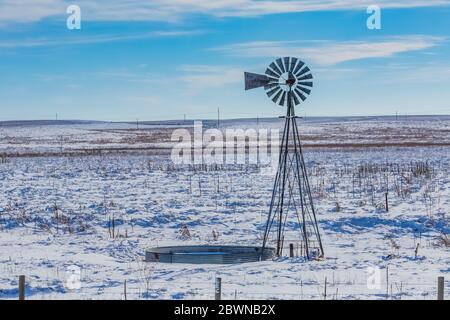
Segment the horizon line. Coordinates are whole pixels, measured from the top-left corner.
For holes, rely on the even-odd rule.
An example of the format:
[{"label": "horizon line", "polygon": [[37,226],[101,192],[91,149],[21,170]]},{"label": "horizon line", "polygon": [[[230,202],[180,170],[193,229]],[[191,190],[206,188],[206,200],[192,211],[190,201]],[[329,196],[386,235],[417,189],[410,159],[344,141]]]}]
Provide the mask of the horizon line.
[{"label": "horizon line", "polygon": [[[82,119],[73,118],[63,119],[51,119],[47,118],[37,119],[22,119],[0,120],[0,123],[29,122],[45,122],[49,123],[78,122],[83,122],[115,123],[138,123],[142,124],[149,123],[174,122],[210,121],[217,122],[217,120],[222,121],[249,120],[267,120],[282,119],[286,117],[282,116],[272,116],[260,117],[225,118],[209,118],[171,119],[149,120],[142,120],[138,119],[130,120],[114,120]],[[342,119],[347,118],[402,118],[408,117],[410,118],[419,117],[450,117],[450,114],[417,114],[399,113],[397,114],[367,115],[342,115],[336,116],[332,115],[326,116],[298,116],[299,119],[307,119],[316,118],[314,119],[338,118]]]}]

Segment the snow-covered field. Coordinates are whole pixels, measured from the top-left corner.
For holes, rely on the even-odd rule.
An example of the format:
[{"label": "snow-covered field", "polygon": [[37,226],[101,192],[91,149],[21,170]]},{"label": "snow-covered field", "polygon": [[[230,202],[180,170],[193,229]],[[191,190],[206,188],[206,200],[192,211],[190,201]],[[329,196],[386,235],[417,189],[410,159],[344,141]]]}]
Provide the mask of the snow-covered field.
[{"label": "snow-covered field", "polygon": [[[18,156],[91,154],[100,152],[105,153],[146,151],[147,152],[164,149],[170,150],[177,141],[171,141],[172,134],[175,128],[186,128],[192,130],[193,121],[187,121],[155,123],[125,123],[91,122],[35,121],[33,122],[0,122],[0,155],[7,154]],[[357,147],[378,146],[450,146],[450,116],[411,116],[407,118],[384,117],[366,118],[307,118],[298,120],[304,145],[314,147],[351,146]],[[253,119],[225,120],[221,121],[221,128],[224,132],[228,129],[281,129],[285,120],[269,118],[267,119]],[[202,121],[204,131],[217,125],[215,121]]]},{"label": "snow-covered field", "polygon": [[[304,261],[300,258],[282,258],[272,261],[235,265],[183,265],[142,262],[146,248],[165,245],[217,243],[259,245],[272,190],[273,176],[262,174],[257,166],[230,166],[216,170],[195,170],[174,166],[168,156],[139,154],[35,156],[59,148],[83,148],[93,144],[97,147],[111,144],[143,146],[136,137],[145,135],[145,145],[154,131],[125,124],[101,124],[33,127],[13,126],[0,128],[0,197],[0,298],[17,298],[18,275],[25,274],[27,281],[27,297],[31,299],[124,299],[124,281],[127,282],[127,299],[211,299],[214,295],[214,278],[221,276],[224,299],[323,299],[326,285],[327,299],[435,299],[437,276],[450,277],[450,151],[449,146],[450,120],[445,118],[403,121],[381,120],[357,120],[349,122],[306,122],[300,129],[307,143],[335,142],[339,148],[304,148],[324,243],[325,257],[323,261]],[[379,268],[380,288],[367,287],[368,267]],[[80,289],[74,289],[70,271],[75,265],[81,269]],[[368,143],[388,141],[400,144],[374,148],[363,147]],[[188,240],[180,236],[179,229],[186,224],[193,238]],[[252,127],[256,124],[224,123],[228,127]],[[389,211],[385,209],[385,191],[388,191]],[[125,134],[133,134],[131,142],[123,139]],[[58,144],[58,136],[65,136],[63,145]],[[221,234],[216,241],[212,235],[213,230]],[[33,152],[33,157],[14,155]]]}]

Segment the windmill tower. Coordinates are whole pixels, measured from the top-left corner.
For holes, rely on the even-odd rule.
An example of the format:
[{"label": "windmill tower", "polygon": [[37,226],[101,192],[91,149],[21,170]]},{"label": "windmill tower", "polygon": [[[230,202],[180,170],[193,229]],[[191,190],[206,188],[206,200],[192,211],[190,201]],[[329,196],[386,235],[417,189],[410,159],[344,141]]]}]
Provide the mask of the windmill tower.
[{"label": "windmill tower", "polygon": [[324,257],[324,253],[319,230],[309,182],[298,130],[294,107],[305,101],[313,86],[311,72],[305,63],[294,57],[284,57],[272,62],[266,70],[265,75],[245,72],[245,90],[263,87],[271,100],[275,103],[286,108],[285,120],[279,156],[278,168],[275,178],[269,211],[262,246],[262,251],[271,241],[276,241],[276,255],[281,257],[285,241],[293,241],[293,237],[298,241],[301,255],[309,259]]}]

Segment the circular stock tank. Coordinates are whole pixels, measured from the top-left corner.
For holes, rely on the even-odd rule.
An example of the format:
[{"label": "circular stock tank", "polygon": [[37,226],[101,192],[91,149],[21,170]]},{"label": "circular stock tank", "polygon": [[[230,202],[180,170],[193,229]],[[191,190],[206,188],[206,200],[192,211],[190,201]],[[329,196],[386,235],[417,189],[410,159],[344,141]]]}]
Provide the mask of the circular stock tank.
[{"label": "circular stock tank", "polygon": [[272,259],[275,255],[275,249],[271,248],[265,248],[263,253],[261,247],[245,246],[224,246],[195,245],[191,246],[172,246],[152,248],[146,251],[146,262],[176,263],[197,264],[233,264],[262,261]]}]

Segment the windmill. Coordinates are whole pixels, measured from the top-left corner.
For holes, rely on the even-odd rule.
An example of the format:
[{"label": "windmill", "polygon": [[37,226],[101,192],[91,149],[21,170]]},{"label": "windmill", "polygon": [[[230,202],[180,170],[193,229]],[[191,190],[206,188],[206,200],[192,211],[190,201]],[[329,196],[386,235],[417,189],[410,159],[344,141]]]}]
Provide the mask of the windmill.
[{"label": "windmill", "polygon": [[287,107],[279,156],[278,167],[273,188],[271,200],[262,246],[262,251],[270,241],[276,241],[276,255],[281,257],[285,240],[285,235],[299,235],[300,249],[300,254],[308,259],[323,257],[324,253],[317,221],[309,182],[298,130],[294,107],[305,101],[313,86],[313,77],[309,68],[305,63],[294,57],[284,57],[276,60],[269,65],[264,75],[245,72],[245,90],[264,87],[268,97],[276,104]]}]

